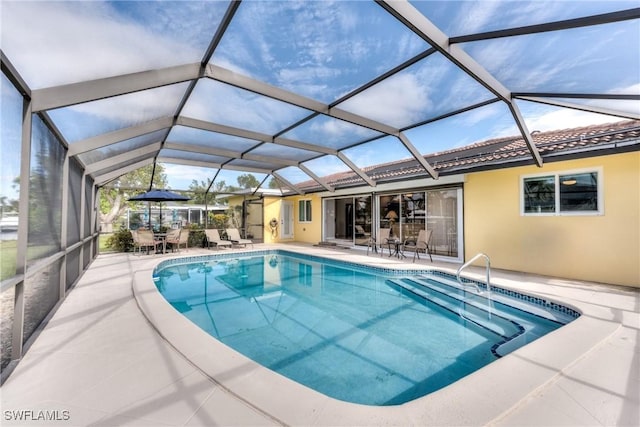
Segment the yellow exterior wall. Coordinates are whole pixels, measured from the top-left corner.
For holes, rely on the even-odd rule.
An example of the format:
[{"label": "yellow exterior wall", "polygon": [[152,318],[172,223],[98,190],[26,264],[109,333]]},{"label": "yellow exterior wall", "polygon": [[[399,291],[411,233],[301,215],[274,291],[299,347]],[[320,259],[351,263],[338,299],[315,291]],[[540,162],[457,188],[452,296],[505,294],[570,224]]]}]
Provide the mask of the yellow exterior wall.
[{"label": "yellow exterior wall", "polygon": [[269,224],[272,218],[276,218],[278,221],[278,233],[280,226],[280,216],[281,204],[282,200],[277,197],[264,197],[263,201],[264,227],[264,243],[273,243],[280,242],[279,233],[273,234]]},{"label": "yellow exterior wall", "polygon": [[[282,199],[275,197],[264,197],[264,205],[265,243],[295,242],[318,243],[321,239],[321,212],[322,208],[321,197],[314,195],[307,196],[292,196]],[[280,229],[282,225],[281,208],[284,201],[293,203],[294,217],[294,236],[290,239],[280,239]],[[299,208],[298,204],[299,200],[312,200],[312,222],[301,222],[298,220],[299,216]],[[274,218],[278,220],[278,231],[274,237],[268,223]]]},{"label": "yellow exterior wall", "polygon": [[[560,277],[640,287],[640,151],[577,160],[547,163],[541,168],[529,166],[468,174],[464,189],[465,256],[467,260],[480,251],[490,255],[492,267]],[[568,170],[602,167],[604,214],[599,216],[520,216],[520,183],[522,175],[559,172]]]},{"label": "yellow exterior wall", "polygon": [[[285,200],[293,202],[294,210],[294,241],[298,242],[313,243],[318,243],[322,240],[321,236],[322,222],[322,201],[319,196],[313,194],[309,195],[287,197]],[[299,222],[299,200],[311,200],[312,210],[311,216],[312,220],[311,222]]]}]

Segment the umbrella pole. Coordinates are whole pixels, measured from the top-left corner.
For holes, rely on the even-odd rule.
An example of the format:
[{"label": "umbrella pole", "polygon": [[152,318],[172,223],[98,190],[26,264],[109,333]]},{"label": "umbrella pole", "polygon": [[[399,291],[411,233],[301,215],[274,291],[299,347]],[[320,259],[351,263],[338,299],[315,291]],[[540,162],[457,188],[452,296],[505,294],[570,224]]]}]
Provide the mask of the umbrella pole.
[{"label": "umbrella pole", "polygon": [[149,225],[149,230],[152,230],[151,225],[152,221],[151,220],[151,203],[149,200],[148,204],[149,216],[149,220],[148,227]]}]

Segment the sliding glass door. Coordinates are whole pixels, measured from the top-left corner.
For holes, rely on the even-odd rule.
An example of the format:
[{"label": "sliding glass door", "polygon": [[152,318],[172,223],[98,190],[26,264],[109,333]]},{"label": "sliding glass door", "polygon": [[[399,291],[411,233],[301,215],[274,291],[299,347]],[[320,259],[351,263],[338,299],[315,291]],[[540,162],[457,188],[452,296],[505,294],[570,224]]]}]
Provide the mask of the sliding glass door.
[{"label": "sliding glass door", "polygon": [[340,243],[350,245],[367,245],[368,239],[371,234],[372,220],[371,196],[346,197],[329,199],[323,200],[323,239],[328,242]]},{"label": "sliding glass door", "polygon": [[377,229],[390,229],[390,237],[402,240],[416,240],[420,230],[432,230],[430,243],[432,254],[461,259],[462,255],[462,188],[456,187],[384,194],[373,197],[369,195],[332,198],[323,200],[323,241],[346,245],[366,246],[371,236],[378,235]]},{"label": "sliding glass door", "polygon": [[372,196],[362,196],[360,197],[354,197],[354,241],[355,245],[363,246],[367,246],[371,235],[372,225]]},{"label": "sliding glass door", "polygon": [[431,190],[426,192],[426,202],[427,228],[432,230],[431,247],[434,254],[442,255],[457,258],[461,258],[459,251],[462,245],[462,232],[461,228],[462,224],[462,189],[456,189]]},{"label": "sliding glass door", "polygon": [[430,245],[433,254],[441,255],[460,259],[459,249],[462,244],[462,188],[452,188],[450,189],[439,189],[382,195],[378,196],[378,209],[379,229],[389,228],[391,237],[400,239],[404,241],[417,239],[420,230],[425,229],[432,230]]}]

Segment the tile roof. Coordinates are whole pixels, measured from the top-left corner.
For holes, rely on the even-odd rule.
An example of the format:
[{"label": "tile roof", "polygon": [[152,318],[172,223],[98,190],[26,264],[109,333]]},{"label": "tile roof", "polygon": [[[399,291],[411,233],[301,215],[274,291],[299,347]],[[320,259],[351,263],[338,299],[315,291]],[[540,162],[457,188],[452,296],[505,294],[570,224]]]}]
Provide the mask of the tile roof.
[{"label": "tile roof", "polygon": [[[573,155],[577,153],[586,155],[595,150],[599,150],[592,155],[604,155],[603,149],[612,149],[627,145],[635,146],[640,150],[640,119],[612,123],[544,132],[534,132],[532,136],[534,142],[544,160],[556,157]],[[442,175],[467,172],[482,168],[498,167],[507,163],[520,163],[532,161],[527,145],[521,136],[490,139],[463,147],[427,155],[425,159]],[[372,179],[379,182],[391,181],[403,178],[411,178],[428,177],[427,173],[415,159],[405,159],[363,168],[364,172]],[[346,187],[364,185],[365,181],[353,172],[349,171],[330,175],[324,178],[329,185],[337,187]],[[297,186],[304,191],[325,190],[316,181],[305,181]]]}]

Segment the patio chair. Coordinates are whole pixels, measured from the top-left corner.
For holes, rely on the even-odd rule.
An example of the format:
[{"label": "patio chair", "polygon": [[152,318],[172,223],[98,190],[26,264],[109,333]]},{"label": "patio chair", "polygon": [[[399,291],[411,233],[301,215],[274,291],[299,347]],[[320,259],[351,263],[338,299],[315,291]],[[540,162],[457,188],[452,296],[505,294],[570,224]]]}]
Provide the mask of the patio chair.
[{"label": "patio chair", "polygon": [[216,248],[224,247],[226,246],[231,247],[233,242],[226,240],[222,240],[219,233],[218,229],[205,229],[206,240],[207,242],[207,247],[210,248],[211,243],[215,244]]},{"label": "patio chair", "polygon": [[[134,245],[137,238],[137,246],[141,254],[142,248],[146,248],[148,253],[149,248],[153,248],[156,253],[158,246],[163,246],[163,241],[155,238],[152,231],[148,230],[138,230],[136,233],[136,238],[134,238]],[[135,245],[134,247],[134,255],[135,253]]]},{"label": "patio chair", "polygon": [[136,250],[140,248],[140,241],[138,235],[138,231],[136,230],[132,230],[129,232],[131,232],[133,243],[133,252],[135,256]]},{"label": "patio chair", "polygon": [[365,231],[363,227],[360,225],[356,225],[354,226],[355,230],[355,243],[358,244],[364,244],[368,242],[371,236],[371,233]]},{"label": "patio chair", "polygon": [[412,262],[415,262],[416,255],[420,260],[419,253],[423,249],[429,256],[432,263],[433,261],[432,256],[430,250],[430,246],[429,246],[432,234],[432,230],[426,230],[422,229],[424,230],[420,230],[415,244],[415,250],[413,260]]},{"label": "patio chair", "polygon": [[174,246],[177,247],[179,253],[180,251],[180,246],[183,245],[185,246],[185,250],[188,250],[188,248],[189,230],[184,228],[180,228],[182,229],[178,229],[178,237],[177,241],[172,242],[172,251]]},{"label": "patio chair", "polygon": [[227,238],[235,245],[243,245],[245,248],[249,243],[253,249],[253,244],[252,240],[246,239],[241,238],[239,232],[237,228],[230,228],[225,230],[227,235]]},{"label": "patio chair", "polygon": [[166,238],[166,242],[167,244],[171,244],[171,248],[172,252],[173,252],[175,248],[179,245],[180,241],[180,236],[181,230],[179,229],[172,229],[168,231],[167,230]]},{"label": "patio chair", "polygon": [[370,250],[377,252],[379,247],[382,257],[384,246],[386,244],[390,251],[389,239],[390,231],[389,227],[384,229],[379,229],[376,237],[370,237],[367,249],[367,256]]}]

